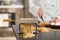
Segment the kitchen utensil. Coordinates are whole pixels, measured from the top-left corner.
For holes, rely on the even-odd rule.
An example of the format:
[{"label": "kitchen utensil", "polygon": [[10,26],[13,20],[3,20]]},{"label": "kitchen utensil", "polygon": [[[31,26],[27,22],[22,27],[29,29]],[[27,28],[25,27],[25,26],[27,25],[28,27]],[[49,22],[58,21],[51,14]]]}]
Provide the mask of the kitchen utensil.
[{"label": "kitchen utensil", "polygon": [[14,21],[15,22],[19,22],[11,19],[4,19],[3,22],[10,22]]},{"label": "kitchen utensil", "polygon": [[42,21],[45,22],[42,16],[41,17]]}]

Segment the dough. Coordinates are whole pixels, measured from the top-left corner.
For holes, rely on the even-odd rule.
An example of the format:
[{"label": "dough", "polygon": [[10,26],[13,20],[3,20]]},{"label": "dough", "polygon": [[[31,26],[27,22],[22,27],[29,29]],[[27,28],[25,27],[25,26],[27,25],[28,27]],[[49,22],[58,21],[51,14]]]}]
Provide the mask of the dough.
[{"label": "dough", "polygon": [[42,27],[38,27],[38,31],[41,32],[49,32],[50,30],[50,28]]},{"label": "dough", "polygon": [[33,32],[35,29],[35,27],[31,24],[21,24],[21,28],[22,28],[24,34],[23,35],[24,38],[30,38],[36,35],[33,34]]}]

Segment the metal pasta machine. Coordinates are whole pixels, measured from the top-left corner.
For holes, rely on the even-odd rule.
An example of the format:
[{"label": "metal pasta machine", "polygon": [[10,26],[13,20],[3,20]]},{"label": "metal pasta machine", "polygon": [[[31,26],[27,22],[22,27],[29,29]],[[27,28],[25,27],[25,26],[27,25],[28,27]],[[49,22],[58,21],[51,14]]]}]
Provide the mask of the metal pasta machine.
[{"label": "metal pasta machine", "polygon": [[36,29],[35,28],[35,33],[37,33],[37,25],[38,21],[36,17],[34,18],[20,18],[19,23],[19,33],[22,33],[21,24],[23,25],[24,24],[28,25],[28,26],[30,29],[29,25],[33,25]]}]

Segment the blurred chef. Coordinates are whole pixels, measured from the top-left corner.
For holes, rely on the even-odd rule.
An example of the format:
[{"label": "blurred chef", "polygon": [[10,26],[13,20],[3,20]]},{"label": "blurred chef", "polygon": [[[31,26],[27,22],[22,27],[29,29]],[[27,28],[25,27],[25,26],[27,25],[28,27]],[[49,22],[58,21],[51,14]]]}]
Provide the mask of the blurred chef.
[{"label": "blurred chef", "polygon": [[29,0],[29,12],[33,14],[33,16],[37,16],[39,21],[41,21],[41,17],[43,17],[44,21],[49,21],[57,19],[56,18],[60,19],[60,0]]}]

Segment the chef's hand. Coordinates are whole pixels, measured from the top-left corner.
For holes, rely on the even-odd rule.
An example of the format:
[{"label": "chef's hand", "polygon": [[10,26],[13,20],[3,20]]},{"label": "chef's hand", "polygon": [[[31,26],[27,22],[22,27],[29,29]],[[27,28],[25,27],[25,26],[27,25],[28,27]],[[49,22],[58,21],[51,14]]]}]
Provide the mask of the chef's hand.
[{"label": "chef's hand", "polygon": [[56,16],[53,20],[54,23],[56,23],[60,21]]},{"label": "chef's hand", "polygon": [[41,18],[43,15],[43,10],[44,9],[40,8],[38,10],[38,16]]}]

